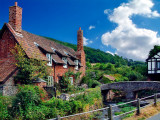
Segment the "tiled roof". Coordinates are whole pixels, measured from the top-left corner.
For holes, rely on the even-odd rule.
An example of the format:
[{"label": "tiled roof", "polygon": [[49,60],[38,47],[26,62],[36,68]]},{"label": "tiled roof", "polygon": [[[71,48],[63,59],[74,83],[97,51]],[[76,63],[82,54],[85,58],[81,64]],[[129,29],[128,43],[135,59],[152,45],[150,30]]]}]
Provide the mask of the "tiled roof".
[{"label": "tiled roof", "polygon": [[72,58],[67,58],[67,60],[70,66],[71,65],[75,65],[75,63],[70,59]]},{"label": "tiled roof", "polygon": [[15,38],[22,47],[26,53],[29,58],[32,58],[44,60],[48,61],[48,59],[46,57],[41,51],[35,44],[35,43],[41,48],[50,53],[55,54],[58,56],[53,55],[55,56],[54,57],[57,63],[62,63],[62,60],[60,60],[59,56],[56,54],[61,54],[59,55],[68,57],[70,56],[76,59],[77,59],[76,57],[76,53],[73,49],[57,43],[53,41],[47,39],[43,37],[30,33],[23,30],[22,29],[22,33],[21,35],[17,35],[10,25],[8,23],[4,24],[7,26],[14,36]]},{"label": "tiled roof", "polygon": [[0,62],[0,82],[3,82],[11,73],[15,71],[17,67],[16,66],[14,63],[14,59],[11,57],[6,59],[1,59]]},{"label": "tiled roof", "polygon": [[64,63],[60,57],[58,55],[52,54],[52,58],[55,63],[57,63],[64,64]]}]

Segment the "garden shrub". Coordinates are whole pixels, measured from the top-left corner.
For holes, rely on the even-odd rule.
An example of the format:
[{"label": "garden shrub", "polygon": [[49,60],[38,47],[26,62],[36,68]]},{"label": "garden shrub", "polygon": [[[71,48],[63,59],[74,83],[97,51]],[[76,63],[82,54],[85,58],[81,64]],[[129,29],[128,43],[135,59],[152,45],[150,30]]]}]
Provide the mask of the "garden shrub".
[{"label": "garden shrub", "polygon": [[96,80],[93,80],[92,84],[92,88],[94,88],[101,85],[101,83]]},{"label": "garden shrub", "polygon": [[[74,73],[74,72],[69,69],[62,77],[62,78],[59,82],[61,91],[65,93],[70,92],[74,92],[75,90],[75,85],[77,88],[77,82],[80,77],[81,73],[81,72]],[[74,77],[74,85],[71,85],[70,77]]]},{"label": "garden shrub", "polygon": [[32,106],[34,110],[35,106],[37,106],[41,104],[42,102],[41,98],[45,95],[44,91],[37,86],[27,85],[23,85],[25,86],[21,86],[17,87],[19,88],[19,90],[12,102],[12,110],[11,112],[13,117],[19,116],[23,118],[24,119],[28,118],[29,120],[28,116],[30,116],[30,114],[29,110],[33,109],[32,108]]},{"label": "garden shrub", "polygon": [[9,112],[8,107],[11,103],[11,98],[6,96],[0,96],[0,119],[3,120],[10,119],[10,115]]}]

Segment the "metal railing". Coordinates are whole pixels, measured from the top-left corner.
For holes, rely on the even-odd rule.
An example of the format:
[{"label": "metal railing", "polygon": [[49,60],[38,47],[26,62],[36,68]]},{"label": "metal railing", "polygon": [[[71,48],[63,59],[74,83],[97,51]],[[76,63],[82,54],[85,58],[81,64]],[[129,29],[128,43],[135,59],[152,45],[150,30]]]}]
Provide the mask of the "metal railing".
[{"label": "metal railing", "polygon": [[[156,106],[157,106],[157,101],[158,103],[160,100],[158,101],[157,99],[157,95],[160,95],[160,93],[156,93],[156,94],[149,96],[139,99],[139,98],[136,100],[131,101],[117,105],[111,106],[110,104],[109,107],[107,107],[103,108],[90,111],[81,113],[79,113],[72,115],[65,116],[61,117],[62,116],[57,116],[57,118],[49,119],[52,120],[60,120],[66,118],[77,116],[83,115],[88,113],[92,113],[100,111],[107,110],[108,112],[108,118],[104,118],[107,120],[114,120],[115,118],[124,116],[128,114],[136,111],[136,113],[138,116],[141,112],[141,108],[144,108],[153,104]],[[115,107],[119,107],[127,104],[136,104],[136,108],[130,111],[123,113],[119,115],[115,115],[113,114],[113,110],[111,110]],[[140,106],[140,102],[143,100],[150,98],[153,98],[154,96],[154,101],[148,104],[143,106],[143,107]]]}]

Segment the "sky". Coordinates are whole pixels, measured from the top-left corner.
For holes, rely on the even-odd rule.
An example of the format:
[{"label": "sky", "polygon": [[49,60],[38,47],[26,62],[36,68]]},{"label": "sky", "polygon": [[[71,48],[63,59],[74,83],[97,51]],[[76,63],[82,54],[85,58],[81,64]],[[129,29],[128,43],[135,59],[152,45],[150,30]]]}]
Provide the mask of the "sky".
[{"label": "sky", "polygon": [[[77,30],[81,27],[84,33],[84,45],[90,47],[102,50],[109,53],[113,55],[117,54],[126,58],[136,60],[145,61],[151,48],[155,45],[160,45],[160,0],[17,0],[19,6],[23,8],[22,23],[22,28],[27,31],[38,35],[50,37],[62,41],[77,44]],[[0,28],[8,21],[9,15],[9,7],[14,5],[15,0],[0,0]]]}]

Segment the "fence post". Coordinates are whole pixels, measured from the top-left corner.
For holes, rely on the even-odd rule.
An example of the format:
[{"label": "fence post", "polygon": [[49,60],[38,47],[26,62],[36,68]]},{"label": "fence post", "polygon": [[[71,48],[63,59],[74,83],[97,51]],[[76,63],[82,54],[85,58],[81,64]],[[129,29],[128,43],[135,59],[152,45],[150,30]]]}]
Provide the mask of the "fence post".
[{"label": "fence post", "polygon": [[109,120],[113,120],[112,107],[113,106],[109,105],[108,112],[108,116]]},{"label": "fence post", "polygon": [[155,92],[154,99],[154,106],[157,106],[157,94]]},{"label": "fence post", "polygon": [[135,114],[140,115],[140,99],[138,97],[137,102],[137,113]]}]

